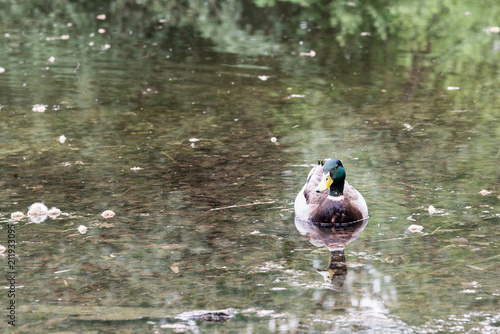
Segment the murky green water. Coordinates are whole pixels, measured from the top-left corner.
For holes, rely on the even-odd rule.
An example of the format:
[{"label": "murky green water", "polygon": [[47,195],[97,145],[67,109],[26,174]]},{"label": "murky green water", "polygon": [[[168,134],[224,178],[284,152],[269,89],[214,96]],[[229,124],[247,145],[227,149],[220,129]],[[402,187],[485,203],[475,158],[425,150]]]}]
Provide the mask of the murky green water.
[{"label": "murky green water", "polygon": [[[2,327],[7,327],[8,303],[16,301],[16,331],[117,332],[272,332],[398,333],[425,332],[496,332],[500,326],[499,231],[500,215],[500,132],[498,46],[500,38],[488,18],[474,16],[500,10],[481,2],[467,15],[462,5],[453,8],[474,22],[448,31],[449,39],[437,34],[419,36],[430,43],[423,51],[420,39],[402,35],[385,41],[373,35],[338,41],[333,30],[315,28],[311,8],[283,4],[259,10],[250,3],[221,4],[215,14],[193,4],[178,19],[172,5],[113,1],[110,6],[56,2],[48,14],[36,3],[2,1],[0,64],[0,172],[0,245],[8,246],[9,226],[15,225],[15,297],[8,297],[8,283],[1,295]],[[356,231],[311,230],[308,238],[296,226],[292,202],[305,181],[311,162],[332,157],[341,159],[347,171],[347,179],[366,197],[371,219]],[[27,210],[36,201],[61,210],[63,214],[36,224],[26,217],[14,222],[10,213]],[[328,244],[341,237],[344,243],[352,233],[360,234],[346,246],[344,254],[329,254]],[[330,267],[337,275],[328,283],[323,276]],[[6,275],[10,273],[6,251],[1,266]],[[100,214],[112,209],[117,215],[106,219]],[[424,227],[421,232],[408,231],[410,224]],[[84,235],[78,231],[80,224],[89,228]],[[284,23],[269,23],[281,16]]]}]

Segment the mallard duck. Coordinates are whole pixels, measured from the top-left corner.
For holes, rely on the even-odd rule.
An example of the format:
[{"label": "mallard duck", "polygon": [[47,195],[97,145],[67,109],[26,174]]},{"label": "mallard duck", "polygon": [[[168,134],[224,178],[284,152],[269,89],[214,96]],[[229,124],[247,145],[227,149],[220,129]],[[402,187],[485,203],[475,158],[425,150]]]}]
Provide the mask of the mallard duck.
[{"label": "mallard duck", "polygon": [[297,217],[324,226],[345,226],[359,222],[368,219],[368,211],[366,203],[362,195],[353,187],[349,183],[345,181],[346,173],[341,161],[337,159],[330,159],[323,163],[318,163],[318,165],[313,167],[308,176],[306,183],[302,189],[298,194],[295,201],[295,212]]}]

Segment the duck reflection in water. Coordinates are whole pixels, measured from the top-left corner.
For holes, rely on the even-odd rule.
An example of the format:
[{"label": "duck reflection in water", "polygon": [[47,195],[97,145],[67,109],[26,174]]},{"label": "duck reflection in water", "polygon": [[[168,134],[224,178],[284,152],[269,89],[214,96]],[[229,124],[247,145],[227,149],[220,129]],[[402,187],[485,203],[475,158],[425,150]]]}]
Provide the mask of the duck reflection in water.
[{"label": "duck reflection in water", "polygon": [[329,267],[325,269],[317,269],[316,271],[323,276],[325,283],[332,284],[333,289],[340,289],[345,281],[348,271],[344,251],[345,246],[356,239],[361,231],[366,227],[369,219],[364,219],[355,223],[344,226],[337,225],[323,226],[316,224],[308,220],[303,220],[297,216],[295,219],[295,225],[299,232],[307,238],[310,243],[317,247],[327,247],[331,255]]}]

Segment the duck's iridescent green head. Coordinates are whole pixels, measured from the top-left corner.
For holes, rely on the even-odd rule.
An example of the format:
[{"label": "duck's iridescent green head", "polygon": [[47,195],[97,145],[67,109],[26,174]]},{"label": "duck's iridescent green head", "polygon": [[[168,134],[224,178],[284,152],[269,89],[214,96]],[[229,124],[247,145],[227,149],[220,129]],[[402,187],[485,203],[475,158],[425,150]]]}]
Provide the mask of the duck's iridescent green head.
[{"label": "duck's iridescent green head", "polygon": [[326,161],[323,167],[323,174],[322,179],[320,183],[316,189],[316,192],[321,192],[326,191],[329,187],[331,196],[341,196],[343,193],[344,184],[346,176],[345,170],[340,160],[336,159],[331,159]]}]

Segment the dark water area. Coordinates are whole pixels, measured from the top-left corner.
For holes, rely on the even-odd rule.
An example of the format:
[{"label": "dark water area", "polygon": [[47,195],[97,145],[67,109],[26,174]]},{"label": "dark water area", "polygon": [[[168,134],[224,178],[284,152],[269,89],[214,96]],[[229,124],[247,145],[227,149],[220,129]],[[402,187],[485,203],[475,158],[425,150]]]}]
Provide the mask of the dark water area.
[{"label": "dark water area", "polygon": [[[3,282],[1,326],[7,330],[10,311],[4,306],[15,300],[15,327],[8,328],[12,332],[80,332],[347,333],[497,333],[500,325],[499,231],[500,215],[500,92],[498,5],[484,1],[450,5],[424,1],[419,10],[401,2],[373,5],[338,1],[329,6],[288,2],[189,2],[133,1],[88,2],[0,1],[0,246],[15,238],[15,252],[4,251],[0,268],[8,277],[15,269],[15,296],[9,296],[9,281]],[[369,222],[347,228],[322,228],[295,221],[294,200],[306,180],[312,164],[326,158],[339,158],[347,171],[347,181],[365,196],[370,215]],[[28,210],[35,201],[60,210],[59,216],[27,217]],[[24,212],[21,219],[10,217],[13,212]],[[106,219],[102,214],[111,209],[115,215]]]}]

